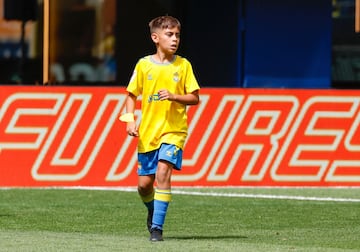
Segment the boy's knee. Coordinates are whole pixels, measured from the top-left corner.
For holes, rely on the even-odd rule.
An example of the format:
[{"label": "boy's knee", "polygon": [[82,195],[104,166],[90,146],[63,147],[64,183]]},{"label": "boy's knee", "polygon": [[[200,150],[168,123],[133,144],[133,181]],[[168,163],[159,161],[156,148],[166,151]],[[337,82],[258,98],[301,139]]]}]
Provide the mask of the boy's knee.
[{"label": "boy's knee", "polygon": [[146,196],[152,193],[153,193],[153,185],[138,185],[138,193],[143,196]]}]

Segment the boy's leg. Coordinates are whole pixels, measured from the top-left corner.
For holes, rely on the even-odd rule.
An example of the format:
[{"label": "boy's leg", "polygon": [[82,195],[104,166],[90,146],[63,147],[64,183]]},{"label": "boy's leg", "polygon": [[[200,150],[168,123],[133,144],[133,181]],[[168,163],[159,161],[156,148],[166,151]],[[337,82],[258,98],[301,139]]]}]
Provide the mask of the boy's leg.
[{"label": "boy's leg", "polygon": [[172,197],[171,190],[171,180],[172,170],[175,169],[180,170],[182,162],[182,149],[170,144],[162,144],[159,150],[158,165],[156,173],[156,177],[157,189],[155,190],[154,201],[154,210],[153,221],[151,231],[151,235],[150,240],[155,241],[162,241],[162,232],[168,207]]},{"label": "boy's leg", "polygon": [[140,196],[144,204],[147,208],[148,210],[147,223],[147,227],[150,233],[150,231],[152,222],[154,207],[154,197],[155,191],[153,186],[155,178],[155,175],[144,175],[138,177],[138,193]]},{"label": "boy's leg", "polygon": [[158,167],[156,175],[157,189],[156,187],[154,198],[154,212],[153,217],[152,226],[151,230],[159,233],[152,234],[150,240],[155,241],[162,240],[162,231],[169,203],[171,200],[171,177],[173,166],[172,164],[166,161],[160,160],[158,164]]}]

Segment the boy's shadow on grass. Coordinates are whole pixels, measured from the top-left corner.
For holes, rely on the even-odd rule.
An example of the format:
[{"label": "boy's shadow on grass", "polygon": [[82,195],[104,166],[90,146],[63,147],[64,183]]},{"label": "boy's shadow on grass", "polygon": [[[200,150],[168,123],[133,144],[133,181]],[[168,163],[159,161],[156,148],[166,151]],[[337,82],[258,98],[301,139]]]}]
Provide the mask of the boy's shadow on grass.
[{"label": "boy's shadow on grass", "polygon": [[181,240],[215,240],[234,239],[246,239],[249,237],[238,235],[223,235],[211,236],[203,235],[205,236],[199,235],[194,235],[192,236],[169,236],[165,237],[168,239]]}]

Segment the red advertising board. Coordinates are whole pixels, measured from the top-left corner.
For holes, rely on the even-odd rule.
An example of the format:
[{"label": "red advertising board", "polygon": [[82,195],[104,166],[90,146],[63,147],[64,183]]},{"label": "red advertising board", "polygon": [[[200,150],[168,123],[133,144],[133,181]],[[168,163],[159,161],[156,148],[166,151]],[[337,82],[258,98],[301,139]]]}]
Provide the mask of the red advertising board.
[{"label": "red advertising board", "polygon": [[[182,171],[173,173],[173,185],[178,186],[360,186],[360,91],[328,90],[257,89],[204,88],[201,91],[201,101],[199,106],[189,106],[189,135],[185,146]],[[124,124],[118,120],[119,115],[124,113],[126,93],[124,87],[115,88],[107,87],[45,87],[1,86],[0,94],[0,187],[83,186],[101,186],[105,187],[126,186],[135,186],[137,182],[136,170],[137,166],[137,139],[127,136]],[[141,117],[140,101],[136,113],[138,123]]]}]

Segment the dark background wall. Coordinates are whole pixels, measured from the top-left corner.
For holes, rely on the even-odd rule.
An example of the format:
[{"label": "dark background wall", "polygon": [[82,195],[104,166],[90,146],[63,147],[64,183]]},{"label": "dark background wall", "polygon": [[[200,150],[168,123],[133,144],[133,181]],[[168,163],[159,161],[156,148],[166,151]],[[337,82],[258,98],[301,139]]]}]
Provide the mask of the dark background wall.
[{"label": "dark background wall", "polygon": [[245,72],[243,83],[244,87],[272,87],[317,88],[327,88],[331,86],[331,71],[332,19],[331,14],[332,8],[331,1],[327,0],[318,0],[314,1],[308,0],[276,0],[272,1],[260,0],[246,1],[245,21],[246,23],[244,72]]},{"label": "dark background wall", "polygon": [[[148,23],[154,17],[168,14],[178,17],[182,24],[181,44],[178,53],[192,61],[194,71],[199,81],[201,86],[252,87],[309,88],[329,88],[332,84],[332,32],[333,28],[332,9],[332,0],[272,0],[229,0],[225,1],[189,0],[125,0],[116,2],[116,58],[117,64],[116,81],[109,83],[92,83],[84,82],[75,84],[88,85],[127,85],[135,64],[139,58],[155,52],[155,48],[150,38]],[[41,82],[42,58],[37,59],[27,59],[23,64],[24,79],[21,83],[28,83]],[[13,68],[19,68],[18,63],[13,58],[12,61],[0,62],[4,69]],[[3,72],[0,77],[0,81],[5,82],[11,78],[11,70]],[[90,29],[94,22],[79,22],[80,26]],[[83,60],[73,52],[69,57],[74,57],[78,60]],[[66,41],[69,34],[65,32],[62,37]],[[61,45],[66,44],[61,40],[57,40]],[[64,80],[64,84],[71,84],[68,80]],[[67,52],[60,52],[65,57]]]},{"label": "dark background wall", "polygon": [[208,86],[251,87],[327,88],[331,86],[331,10],[332,6],[330,0],[276,0],[272,1],[264,0],[234,0],[209,2],[204,0],[177,0],[167,1],[151,0],[145,1],[118,1],[117,53],[118,61],[118,77],[121,84],[126,85],[133,68],[139,57],[153,53],[155,49],[150,39],[148,28],[148,22],[155,16],[168,14],[178,17],[183,25],[180,49],[178,53],[190,60],[201,85]]}]

